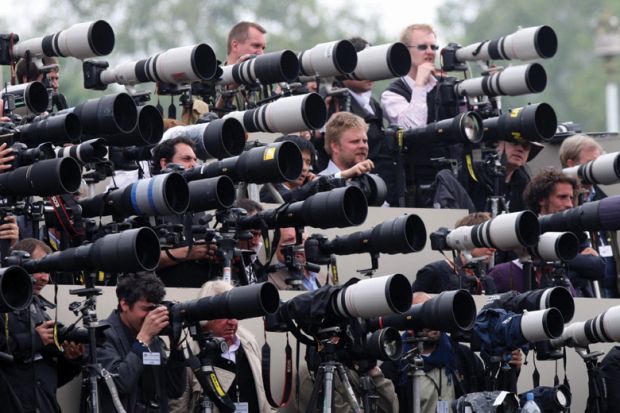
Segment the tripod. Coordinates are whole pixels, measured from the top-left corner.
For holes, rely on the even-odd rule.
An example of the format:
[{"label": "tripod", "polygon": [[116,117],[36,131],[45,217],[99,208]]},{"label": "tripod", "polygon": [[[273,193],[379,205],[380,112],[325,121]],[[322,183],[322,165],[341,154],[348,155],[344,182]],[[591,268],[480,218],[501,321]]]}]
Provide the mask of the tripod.
[{"label": "tripod", "polygon": [[340,381],[344,389],[344,395],[353,412],[357,413],[366,412],[376,412],[378,398],[375,393],[375,388],[371,378],[366,375],[361,377],[361,386],[364,410],[361,408],[347,374],[345,366],[337,360],[337,344],[334,343],[334,338],[337,338],[340,332],[340,327],[333,327],[321,331],[321,344],[323,348],[322,354],[322,361],[318,367],[312,392],[306,411],[308,413],[315,413],[322,393],[321,413],[331,413],[333,409],[334,376],[337,374]]},{"label": "tripod", "polygon": [[88,402],[87,407],[87,412],[94,413],[99,411],[98,396],[98,379],[103,379],[109,389],[116,410],[120,413],[126,413],[119,399],[115,384],[110,373],[106,370],[98,363],[96,350],[97,346],[97,334],[110,326],[106,325],[100,325],[97,319],[96,310],[96,296],[101,295],[101,288],[93,288],[95,273],[87,275],[85,283],[87,288],[70,290],[70,294],[86,298],[83,303],[72,303],[70,308],[75,314],[82,313],[81,318],[85,327],[88,331],[89,342],[88,363],[83,367],[84,373],[84,377],[82,387],[89,390],[87,398]]},{"label": "tripod", "polygon": [[574,348],[576,352],[583,360],[586,365],[588,376],[588,381],[589,395],[587,401],[585,413],[601,413],[607,411],[606,401],[607,397],[607,390],[605,381],[598,366],[598,358],[605,353],[599,351],[591,352],[587,346],[585,347],[576,347]]},{"label": "tripod", "polygon": [[190,335],[198,345],[200,350],[198,356],[191,354],[186,358],[188,362],[203,390],[199,403],[197,411],[203,413],[213,413],[215,405],[223,413],[233,413],[236,408],[233,402],[224,391],[219,381],[214,368],[214,360],[220,357],[222,353],[227,351],[228,347],[224,339],[204,334],[199,322],[195,322],[189,326]]},{"label": "tripod", "polygon": [[414,413],[421,413],[420,385],[421,377],[425,375],[423,368],[424,366],[424,361],[422,357],[423,346],[423,342],[427,340],[427,338],[421,337],[413,337],[407,340],[415,345],[415,346],[402,357],[407,361],[407,375],[412,378],[411,392],[413,398],[412,401],[411,411]]}]

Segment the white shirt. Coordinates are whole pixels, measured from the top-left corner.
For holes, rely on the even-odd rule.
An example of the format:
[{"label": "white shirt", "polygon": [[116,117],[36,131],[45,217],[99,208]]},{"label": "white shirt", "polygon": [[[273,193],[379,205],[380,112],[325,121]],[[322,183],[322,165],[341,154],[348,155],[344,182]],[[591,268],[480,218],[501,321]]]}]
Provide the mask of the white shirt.
[{"label": "white shirt", "polygon": [[390,124],[396,124],[405,128],[412,128],[426,125],[428,117],[427,98],[427,94],[437,85],[437,81],[433,76],[425,86],[421,87],[415,85],[415,80],[408,76],[400,78],[412,89],[411,99],[409,102],[402,96],[394,92],[387,90],[382,93],[381,98],[381,104],[384,115]]}]

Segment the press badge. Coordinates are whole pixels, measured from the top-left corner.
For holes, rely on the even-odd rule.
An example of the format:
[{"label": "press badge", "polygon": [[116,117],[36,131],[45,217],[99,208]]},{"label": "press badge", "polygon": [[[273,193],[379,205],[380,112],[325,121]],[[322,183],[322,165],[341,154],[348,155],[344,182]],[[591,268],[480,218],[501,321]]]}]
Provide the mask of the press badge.
[{"label": "press badge", "polygon": [[437,413],[449,413],[450,410],[449,409],[448,402],[444,400],[438,400],[437,403]]},{"label": "press badge", "polygon": [[236,402],[235,405],[235,413],[249,413],[249,404],[246,402]]},{"label": "press badge", "polygon": [[157,352],[144,352],[142,353],[143,357],[143,365],[153,365],[157,366],[161,365],[161,354]]},{"label": "press badge", "polygon": [[611,245],[601,245],[603,246],[599,246],[599,255],[602,257],[613,257],[613,253]]}]

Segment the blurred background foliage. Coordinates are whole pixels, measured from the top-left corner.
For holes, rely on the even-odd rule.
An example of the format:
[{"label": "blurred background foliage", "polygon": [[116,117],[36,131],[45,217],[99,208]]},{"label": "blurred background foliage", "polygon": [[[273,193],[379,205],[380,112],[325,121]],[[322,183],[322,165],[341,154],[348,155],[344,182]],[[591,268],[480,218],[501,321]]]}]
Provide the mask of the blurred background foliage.
[{"label": "blurred background foliage", "polygon": [[[287,48],[298,52],[321,42],[361,35],[375,45],[398,39],[386,38],[373,14],[373,10],[357,7],[353,0],[337,1],[328,10],[320,0],[300,0],[293,2],[270,0],[238,0],[234,2],[219,0],[210,0],[200,3],[187,0],[152,1],[134,0],[56,0],[38,4],[37,16],[20,35],[25,39],[55,32],[78,22],[99,19],[106,19],[115,29],[116,45],[112,54],[103,58],[113,66],[128,60],[144,58],[172,47],[205,42],[211,46],[220,60],[224,60],[226,36],[230,28],[241,19],[259,22],[268,30],[268,52]],[[482,40],[491,39],[511,33],[519,26],[550,25],[558,34],[559,50],[554,58],[542,61],[548,76],[547,90],[542,94],[503,99],[503,107],[508,108],[536,102],[546,102],[554,106],[560,122],[571,120],[581,124],[585,130],[596,131],[605,129],[605,84],[607,80],[602,59],[595,54],[594,42],[598,21],[603,12],[620,16],[620,4],[617,0],[561,1],[528,0],[521,2],[508,2],[497,0],[471,0],[465,3],[457,0],[443,0],[438,7],[436,30],[441,40],[465,45]],[[63,59],[60,87],[72,106],[87,98],[99,96],[103,93],[83,90],[80,62],[75,59]],[[0,18],[2,32],[11,32],[11,18]],[[379,95],[388,82],[376,83],[375,95]],[[504,66],[520,62],[497,61],[497,65]],[[398,7],[398,3],[387,1],[384,7]],[[8,78],[8,68],[3,68],[5,82]],[[480,71],[472,64],[473,74],[477,75]],[[122,89],[111,86],[106,93]],[[616,75],[615,81],[620,83],[620,75]],[[412,15],[412,23],[417,22]]]}]

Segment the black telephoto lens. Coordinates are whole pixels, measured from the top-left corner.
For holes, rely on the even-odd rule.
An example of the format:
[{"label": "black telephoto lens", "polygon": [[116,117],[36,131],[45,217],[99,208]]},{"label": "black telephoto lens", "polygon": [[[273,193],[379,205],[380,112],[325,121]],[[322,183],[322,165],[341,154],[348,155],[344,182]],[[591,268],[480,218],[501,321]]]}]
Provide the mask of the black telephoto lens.
[{"label": "black telephoto lens", "polygon": [[111,135],[107,135],[104,137],[108,144],[119,147],[138,146],[159,143],[164,131],[163,117],[154,105],[145,105],[137,108],[137,122],[133,130],[127,133],[123,133]]},{"label": "black telephoto lens", "polygon": [[61,113],[73,113],[77,115],[81,123],[84,134],[91,136],[109,135],[132,132],[136,127],[138,119],[137,108],[131,96],[125,93],[120,93],[115,95],[109,95],[99,98],[91,99],[65,111],[58,112]]},{"label": "black telephoto lens", "polygon": [[229,208],[233,205],[236,196],[235,191],[234,184],[231,179],[225,176],[210,178],[193,181],[188,183],[190,198],[188,210],[192,212],[197,212],[210,210],[214,209]]},{"label": "black telephoto lens", "polygon": [[446,291],[421,304],[414,305],[406,312],[400,315],[386,316],[375,319],[369,320],[369,327],[372,331],[382,327],[390,326],[400,330],[406,330],[410,329],[418,331],[425,329],[449,332],[453,332],[472,329],[476,318],[476,306],[472,296],[467,290],[455,290],[453,291]]},{"label": "black telephoto lens", "polygon": [[137,182],[122,188],[114,189],[107,193],[97,195],[92,198],[79,201],[83,217],[94,217],[111,215],[122,216],[138,215],[157,216],[176,215],[185,212],[189,204],[189,190],[186,180],[178,173],[175,172],[156,176],[148,179],[142,179]]},{"label": "black telephoto lens", "polygon": [[611,231],[620,230],[620,196],[612,196],[601,200],[588,202],[580,206],[556,213],[539,217],[541,232],[558,231],[569,231],[575,233],[579,233],[585,231]]},{"label": "black telephoto lens", "polygon": [[244,152],[238,156],[224,159],[184,171],[183,175],[187,181],[215,177],[224,175],[230,178],[235,182],[244,182],[261,184],[272,182],[294,181],[301,175],[303,164],[302,154],[298,146],[292,142],[288,141],[268,145],[261,147],[256,147]]},{"label": "black telephoto lens", "polygon": [[0,311],[4,313],[23,310],[27,308],[31,302],[33,294],[33,282],[31,277],[24,268],[17,266],[8,266],[10,267],[0,268]]},{"label": "black telephoto lens", "polygon": [[512,109],[508,112],[497,117],[485,119],[483,122],[484,132],[483,141],[488,142],[504,140],[513,141],[538,141],[551,138],[555,135],[557,124],[557,118],[554,110],[548,103],[540,103],[519,108]]},{"label": "black telephoto lens", "polygon": [[221,294],[211,297],[207,297],[175,304],[172,311],[174,317],[178,316],[183,320],[189,322],[218,319],[243,319],[263,316],[275,313],[279,307],[280,297],[277,289],[272,283],[260,283],[251,285],[237,287]]},{"label": "black telephoto lens", "polygon": [[30,273],[40,272],[93,270],[117,273],[145,271],[153,271],[159,265],[160,245],[158,236],[152,229],[144,227],[124,231],[120,233],[107,235],[92,243],[49,254],[38,260],[24,260],[21,265]]},{"label": "black telephoto lens", "polygon": [[72,113],[67,113],[53,115],[32,123],[21,125],[16,128],[19,132],[19,141],[31,147],[36,146],[43,142],[50,142],[56,145],[61,145],[72,142],[79,142],[82,132],[82,128],[78,116]]},{"label": "black telephoto lens", "polygon": [[0,174],[0,194],[4,196],[47,196],[74,192],[78,190],[81,183],[81,167],[73,158],[62,158],[60,159],[53,159],[43,160],[31,165],[17,168],[13,171],[5,172]]},{"label": "black telephoto lens", "polygon": [[263,211],[251,216],[247,216],[239,218],[238,225],[242,229],[262,228],[265,224],[271,228],[280,227],[294,227],[311,226],[317,228],[327,228],[355,226],[363,223],[367,215],[367,208],[366,199],[362,191],[354,187],[339,188],[326,192],[318,193],[302,201],[286,205],[285,208]]}]

